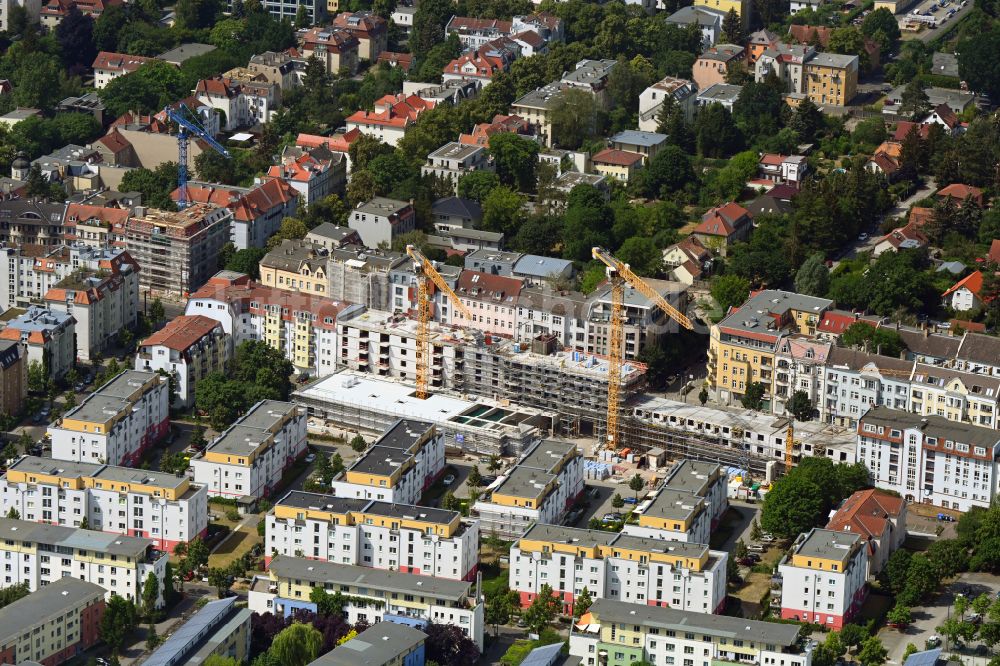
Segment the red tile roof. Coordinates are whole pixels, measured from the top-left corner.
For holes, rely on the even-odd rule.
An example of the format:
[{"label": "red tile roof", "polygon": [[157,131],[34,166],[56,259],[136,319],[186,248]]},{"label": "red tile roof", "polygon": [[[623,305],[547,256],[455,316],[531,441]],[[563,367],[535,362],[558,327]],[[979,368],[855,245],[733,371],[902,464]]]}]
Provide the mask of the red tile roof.
[{"label": "red tile roof", "polygon": [[347,118],[346,123],[382,125],[404,128],[416,120],[420,113],[435,106],[435,102],[427,101],[415,95],[385,95],[375,103],[373,112],[359,110]]},{"label": "red tile roof", "polygon": [[692,233],[728,237],[736,233],[745,224],[750,222],[749,211],[732,201],[722,206],[711,209],[704,214],[701,222]]},{"label": "red tile roof", "polygon": [[817,331],[827,333],[834,335],[840,335],[853,324],[860,320],[854,313],[842,311],[831,310],[824,313],[817,327]]},{"label": "red tile roof", "polygon": [[[230,209],[236,220],[249,222],[264,216],[273,209],[281,207],[298,196],[298,192],[282,178],[274,177],[256,185],[248,192],[244,193],[234,189],[229,189],[225,186],[203,186],[187,184],[187,200],[194,203],[209,203]],[[176,202],[179,198],[179,188],[171,192],[171,198]]]},{"label": "red tile roof", "polygon": [[919,137],[925,139],[929,136],[930,125],[925,123],[917,123],[909,121],[898,121],[891,140],[898,142],[902,142],[910,132],[913,127],[917,127]]},{"label": "red tile roof", "polygon": [[516,301],[523,286],[521,280],[477,271],[465,270],[459,276],[456,292],[460,296],[474,299],[491,301],[510,304]]},{"label": "red tile roof", "polygon": [[534,132],[529,122],[517,115],[496,115],[491,123],[483,123],[475,125],[471,134],[461,134],[458,141],[463,144],[488,147],[490,137],[497,133],[512,132],[523,135],[530,135]]},{"label": "red tile roof", "polygon": [[95,142],[104,146],[115,155],[125,150],[131,146],[131,143],[123,137],[116,129],[113,129]]},{"label": "red tile roof", "polygon": [[360,36],[361,38],[368,39],[386,32],[388,28],[388,22],[383,18],[370,12],[354,12],[356,13],[345,12],[338,14],[333,21],[333,26],[339,28],[348,30]]},{"label": "red tile roof", "polygon": [[219,77],[210,79],[202,79],[196,84],[195,95],[202,94],[217,97],[231,98],[238,95],[240,91],[240,85],[231,80]]},{"label": "red tile roof", "polygon": [[959,281],[943,293],[942,296],[945,297],[963,288],[967,289],[977,297],[979,297],[983,284],[983,275],[981,271],[975,271]]},{"label": "red tile roof", "polygon": [[153,60],[153,58],[135,55],[101,51],[97,56],[92,64],[92,68],[96,70],[105,70],[128,73],[135,71],[144,64]]},{"label": "red tile roof", "polygon": [[414,58],[413,54],[397,52],[383,51],[378,55],[377,62],[386,62],[393,66],[400,66],[404,71],[409,72],[413,65]]},{"label": "red tile roof", "polygon": [[887,534],[891,519],[900,517],[904,507],[904,500],[879,489],[870,489],[856,492],[846,499],[827,524],[826,529],[854,533],[867,540],[883,538]]},{"label": "red tile roof", "polygon": [[351,144],[361,136],[361,131],[356,128],[345,132],[332,135],[328,137],[324,136],[301,133],[297,136],[295,145],[304,148],[314,148],[322,146],[333,152],[348,153]]},{"label": "red tile roof", "polygon": [[983,190],[977,187],[968,185],[955,183],[947,186],[937,192],[937,197],[948,197],[957,199],[959,203],[970,197],[974,200],[981,206],[983,202]]},{"label": "red tile roof", "polygon": [[641,162],[643,158],[642,154],[621,150],[608,148],[599,152],[592,157],[592,162],[596,164],[605,164],[615,166],[620,166],[629,167]]},{"label": "red tile roof", "polygon": [[122,224],[130,217],[130,211],[126,209],[97,206],[78,203],[68,203],[64,220],[67,226],[76,226],[79,222],[96,220],[109,228],[117,224]]},{"label": "red tile roof", "polygon": [[163,346],[179,352],[185,352],[193,345],[217,328],[221,330],[222,326],[217,320],[201,315],[182,315],[170,320],[164,327],[141,342],[139,346]]},{"label": "red tile roof", "polygon": [[941,104],[933,109],[932,114],[936,114],[945,124],[949,129],[953,129],[960,124],[960,121],[956,114],[945,104]]}]

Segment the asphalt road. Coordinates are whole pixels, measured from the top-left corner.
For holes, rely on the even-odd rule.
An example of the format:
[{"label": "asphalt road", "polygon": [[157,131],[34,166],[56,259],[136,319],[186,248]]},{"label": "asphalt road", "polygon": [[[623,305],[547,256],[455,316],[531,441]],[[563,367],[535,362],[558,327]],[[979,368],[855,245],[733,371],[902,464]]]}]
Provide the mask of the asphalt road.
[{"label": "asphalt road", "polygon": [[[956,13],[943,24],[941,24],[935,29],[925,29],[912,38],[926,43],[934,40],[944,31],[963,18],[972,10],[974,3],[969,1],[963,8],[958,2],[954,2],[947,8],[938,10],[937,15],[939,18],[944,16],[949,8],[956,8]],[[919,10],[923,11],[929,8],[932,3],[931,1],[921,3],[909,11]]]}]

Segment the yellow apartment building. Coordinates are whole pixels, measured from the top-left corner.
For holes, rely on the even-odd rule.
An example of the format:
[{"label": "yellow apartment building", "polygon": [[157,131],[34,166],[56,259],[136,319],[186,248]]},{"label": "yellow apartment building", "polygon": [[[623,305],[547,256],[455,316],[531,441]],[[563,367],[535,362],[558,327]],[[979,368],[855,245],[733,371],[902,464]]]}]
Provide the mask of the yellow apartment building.
[{"label": "yellow apartment building", "polygon": [[816,104],[822,106],[847,106],[857,93],[859,69],[859,58],[855,55],[843,55],[821,51],[805,62],[804,71],[804,93]]}]

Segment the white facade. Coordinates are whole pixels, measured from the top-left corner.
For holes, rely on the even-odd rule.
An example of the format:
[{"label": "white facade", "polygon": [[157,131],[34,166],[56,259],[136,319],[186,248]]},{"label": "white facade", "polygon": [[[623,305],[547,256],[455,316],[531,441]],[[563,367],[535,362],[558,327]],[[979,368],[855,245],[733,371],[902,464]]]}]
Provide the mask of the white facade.
[{"label": "white facade", "polygon": [[224,333],[221,323],[203,316],[181,316],[173,319],[162,329],[140,343],[139,351],[135,358],[135,369],[144,371],[163,372],[173,375],[176,388],[175,406],[189,407],[194,404],[196,383],[207,374],[214,372],[225,372],[228,362],[233,357],[232,338]]},{"label": "white facade", "polygon": [[510,588],[518,592],[522,607],[528,607],[546,583],[562,600],[565,613],[573,613],[572,605],[585,587],[593,599],[612,599],[632,603],[663,606],[701,613],[719,612],[725,605],[727,553],[708,550],[704,544],[669,543],[626,535],[538,524],[534,526],[510,549]]},{"label": "white facade", "polygon": [[709,542],[712,528],[712,513],[703,499],[686,490],[676,490],[664,485],[640,503],[635,512],[639,517],[638,524],[626,524],[621,533],[651,539],[698,544],[705,544]]},{"label": "white facade", "polygon": [[975,506],[988,508],[997,494],[997,455],[1000,451],[1000,435],[994,429],[953,422],[938,416],[922,416],[881,408],[874,408],[862,417],[858,427],[858,460],[866,465],[876,486],[897,492],[907,500],[947,508],[966,511]]},{"label": "white facade", "polygon": [[460,513],[419,506],[394,504],[376,501],[337,498],[292,490],[266,515],[265,560],[281,555],[302,557],[335,563],[383,569],[456,580],[472,580],[478,566],[479,546],[478,521],[461,521]]},{"label": "white facade", "polygon": [[257,499],[268,496],[271,490],[280,480],[285,469],[306,453],[306,415],[291,403],[266,400],[260,402],[224,432],[203,451],[191,460],[195,483],[207,486],[209,495],[233,498],[248,496]]},{"label": "white facade", "polygon": [[150,538],[158,549],[170,551],[178,544],[206,534],[208,517],[206,488],[189,483],[189,479],[170,474],[88,463],[72,463],[29,456],[24,456],[14,464],[0,480],[0,510],[5,516],[13,509],[26,521],[49,523],[78,528],[85,519],[90,530]]},{"label": "white facade", "polygon": [[55,525],[48,525],[7,518],[0,518],[0,564],[3,568],[3,588],[25,583],[32,592],[47,584],[68,576],[99,585],[107,591],[106,599],[113,594],[135,601],[141,600],[141,589],[149,573],[153,573],[159,581],[158,607],[162,606],[165,575],[168,553],[153,550],[150,539],[105,534]]},{"label": "white facade", "polygon": [[65,414],[59,423],[48,428],[52,443],[52,458],[59,460],[130,466],[140,460],[144,451],[165,436],[169,427],[169,391],[166,379],[155,373],[126,370],[90,395],[78,406]]},{"label": "white facade", "polygon": [[823,625],[838,630],[853,618],[862,605],[867,593],[868,556],[866,543],[856,534],[814,528],[810,533],[800,535],[793,546],[790,555],[783,559],[778,568],[781,579],[781,617]]},{"label": "white facade", "polygon": [[693,116],[697,98],[696,86],[690,80],[671,77],[666,78],[650,86],[640,94],[639,105],[639,130],[653,132],[657,131],[659,122],[658,115],[664,101],[667,97],[673,97],[684,114],[686,119],[690,121]]},{"label": "white facade", "polygon": [[426,176],[431,175],[450,183],[456,192],[458,183],[462,176],[477,171],[494,171],[487,149],[481,146],[472,146],[454,142],[450,142],[428,155],[427,162],[421,167],[421,175]]}]

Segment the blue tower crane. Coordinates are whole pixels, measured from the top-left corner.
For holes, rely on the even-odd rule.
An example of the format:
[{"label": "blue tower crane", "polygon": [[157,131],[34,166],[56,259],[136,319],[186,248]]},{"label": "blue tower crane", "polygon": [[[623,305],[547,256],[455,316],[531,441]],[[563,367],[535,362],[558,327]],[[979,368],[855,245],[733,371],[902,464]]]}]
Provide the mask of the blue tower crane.
[{"label": "blue tower crane", "polygon": [[[178,182],[179,194],[177,203],[178,209],[182,210],[187,207],[187,162],[188,142],[192,136],[202,139],[217,152],[227,158],[231,157],[230,153],[218,142],[213,138],[197,119],[194,113],[182,102],[176,110],[168,107],[163,110],[167,119],[176,123],[179,127],[178,138]],[[187,116],[183,115],[186,110]]]}]

